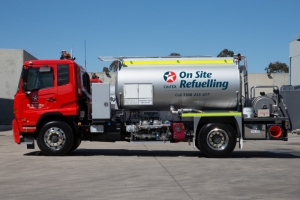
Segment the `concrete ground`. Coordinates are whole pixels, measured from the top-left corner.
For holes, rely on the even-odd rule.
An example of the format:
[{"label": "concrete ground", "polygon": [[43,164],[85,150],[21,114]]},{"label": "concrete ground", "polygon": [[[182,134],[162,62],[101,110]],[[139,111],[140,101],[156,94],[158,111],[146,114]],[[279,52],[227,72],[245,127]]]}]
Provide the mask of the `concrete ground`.
[{"label": "concrete ground", "polygon": [[238,149],[238,145],[229,158],[223,159],[215,159],[205,158],[201,152],[195,150],[186,143],[168,144],[162,145],[148,144],[144,145],[130,144],[126,142],[107,143],[101,142],[83,142],[77,150],[64,157],[45,157],[37,148],[33,150],[27,150],[25,145],[18,145],[14,143],[10,126],[0,126],[0,200],[20,199],[24,200],[57,199],[63,200],[102,199],[106,200],[121,199],[169,199],[173,200],[220,199],[235,199],[239,200],[248,199],[300,199],[300,137],[293,134],[288,142],[278,141],[245,141],[243,150]]}]

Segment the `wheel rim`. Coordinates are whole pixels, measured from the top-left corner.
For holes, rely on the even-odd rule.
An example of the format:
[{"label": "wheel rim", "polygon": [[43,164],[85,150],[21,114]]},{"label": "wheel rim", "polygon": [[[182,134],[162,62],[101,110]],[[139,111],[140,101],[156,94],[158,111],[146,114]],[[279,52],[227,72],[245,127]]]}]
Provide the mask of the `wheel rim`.
[{"label": "wheel rim", "polygon": [[229,141],[229,138],[228,133],[221,129],[215,128],[208,133],[207,138],[207,143],[211,149],[218,150],[216,151],[221,151],[225,149],[228,145]]},{"label": "wheel rim", "polygon": [[48,129],[45,134],[44,139],[45,144],[50,148],[54,150],[59,150],[64,146],[66,139],[66,137],[64,131],[61,129],[56,127],[52,127]]}]

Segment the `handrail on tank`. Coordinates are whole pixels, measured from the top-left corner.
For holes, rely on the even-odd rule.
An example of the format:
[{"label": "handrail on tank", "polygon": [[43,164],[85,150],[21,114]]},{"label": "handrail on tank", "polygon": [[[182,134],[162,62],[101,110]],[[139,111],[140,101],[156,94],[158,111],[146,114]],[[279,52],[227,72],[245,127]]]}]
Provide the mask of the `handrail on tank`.
[{"label": "handrail on tank", "polygon": [[[242,72],[244,75],[244,90],[245,102],[245,106],[248,106],[249,98],[248,80],[247,63],[247,58],[244,56],[240,54],[237,54],[233,56],[234,58],[234,62],[237,64],[241,74]],[[243,62],[241,65],[241,61]]]}]

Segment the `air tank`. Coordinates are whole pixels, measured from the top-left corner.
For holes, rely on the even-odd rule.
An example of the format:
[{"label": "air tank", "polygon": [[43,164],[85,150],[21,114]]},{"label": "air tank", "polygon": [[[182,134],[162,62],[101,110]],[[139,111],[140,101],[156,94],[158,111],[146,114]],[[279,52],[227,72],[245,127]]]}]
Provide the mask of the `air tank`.
[{"label": "air tank", "polygon": [[122,65],[116,75],[116,97],[119,107],[125,109],[131,109],[143,111],[157,110],[158,111],[168,110],[172,104],[175,108],[188,108],[204,110],[235,110],[237,106],[237,98],[240,93],[240,75],[238,67],[232,60],[221,58],[173,58],[153,59],[124,59]]}]

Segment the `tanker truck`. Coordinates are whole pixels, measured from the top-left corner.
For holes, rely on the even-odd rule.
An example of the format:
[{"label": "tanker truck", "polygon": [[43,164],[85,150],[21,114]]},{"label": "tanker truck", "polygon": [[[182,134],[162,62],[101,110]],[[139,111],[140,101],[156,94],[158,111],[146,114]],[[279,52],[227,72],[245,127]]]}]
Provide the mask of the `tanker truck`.
[{"label": "tanker truck", "polygon": [[[14,112],[15,118],[12,122],[15,144],[26,144],[28,149],[35,149],[35,141],[43,154],[50,156],[61,156],[77,149],[82,141],[126,141],[137,144],[152,143],[159,143],[164,144],[184,141],[198,149],[208,157],[228,157],[238,144],[243,149],[243,140],[269,140],[288,141],[288,131],[291,127],[287,109],[277,86],[256,86],[251,88],[249,94],[247,72],[247,61],[245,56],[239,54],[232,57],[223,58],[202,56],[140,57],[99,57],[100,60],[112,60],[117,67],[115,83],[91,83],[89,75],[86,70],[72,59],[52,60],[29,60],[24,63],[18,89],[14,99]],[[261,92],[257,95],[257,88],[273,88],[273,93]]]}]

